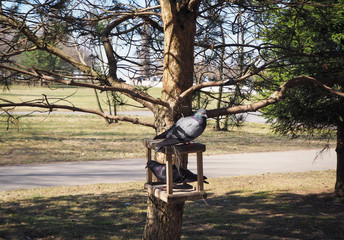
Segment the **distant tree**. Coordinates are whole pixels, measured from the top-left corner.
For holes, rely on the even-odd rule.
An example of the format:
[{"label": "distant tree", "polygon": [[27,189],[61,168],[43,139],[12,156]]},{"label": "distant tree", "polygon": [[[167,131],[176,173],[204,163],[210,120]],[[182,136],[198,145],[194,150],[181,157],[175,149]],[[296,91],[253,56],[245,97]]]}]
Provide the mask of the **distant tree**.
[{"label": "distant tree", "polygon": [[[276,57],[283,57],[283,61],[280,61],[275,69],[271,69],[267,75],[274,83],[278,84],[295,76],[308,75],[339,91],[343,91],[344,87],[344,18],[342,4],[338,1],[309,1],[307,5],[297,5],[292,8],[275,11],[270,17],[273,25],[265,30],[266,41],[276,46],[275,50],[272,54]],[[335,187],[335,191],[338,196],[344,196],[344,98],[332,94],[325,90],[311,86],[298,86],[287,91],[283,101],[268,107],[263,110],[271,123],[275,132],[294,137],[304,134],[312,136],[322,133],[328,136],[336,129],[337,135],[337,177]]]},{"label": "distant tree", "polygon": [[22,54],[20,59],[18,59],[18,62],[28,67],[39,68],[43,70],[52,71],[67,71],[71,72],[73,71],[73,67],[67,64],[59,58],[56,56],[41,50],[34,50],[36,51],[29,52],[25,52]]}]

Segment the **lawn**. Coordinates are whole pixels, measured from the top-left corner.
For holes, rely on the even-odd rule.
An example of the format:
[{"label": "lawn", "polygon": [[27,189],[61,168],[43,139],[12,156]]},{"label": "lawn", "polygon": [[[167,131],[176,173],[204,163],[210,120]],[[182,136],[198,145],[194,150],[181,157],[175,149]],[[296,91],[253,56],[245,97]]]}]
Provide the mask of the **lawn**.
[{"label": "lawn", "polygon": [[[69,161],[79,161],[136,158],[145,156],[145,150],[142,144],[143,140],[152,138],[156,135],[153,129],[124,122],[108,124],[98,116],[83,114],[47,114],[35,114],[19,118],[19,121],[12,119],[9,125],[7,114],[0,114],[0,165],[7,165]],[[247,123],[241,128],[234,127],[228,131],[214,131],[214,120],[208,120],[208,125],[204,133],[196,140],[207,145],[206,155],[233,153],[298,150],[315,148],[320,149],[328,142],[312,141],[301,139],[292,140],[272,134],[268,124],[259,124]],[[40,87],[18,86],[11,86],[10,91],[1,92],[1,97],[14,101],[28,101],[33,99],[42,98],[42,94],[55,98],[70,96],[67,100],[72,102],[77,106],[98,109],[93,90],[84,88]],[[160,95],[161,89],[152,87],[149,91],[155,98]],[[100,93],[101,99],[104,108],[106,108],[106,100],[105,93]],[[19,111],[30,110],[25,108],[18,108],[17,116],[27,114]],[[118,110],[130,111],[134,109],[131,105]],[[153,122],[153,117],[138,117]]]},{"label": "lawn", "polygon": [[[55,114],[53,115],[34,115],[22,118],[7,130],[6,116],[0,116],[0,165],[8,165],[73,161],[102,160],[115,159],[140,158],[145,156],[145,151],[142,140],[154,138],[155,134],[154,130],[150,128],[123,122],[108,125],[101,117],[89,115],[77,115]],[[270,132],[269,125],[264,124],[246,123],[242,128],[234,128],[229,131],[214,131],[214,122],[210,120],[204,133],[196,140],[207,145],[206,155],[233,153],[295,150],[316,148],[321,149],[326,142],[301,139],[290,140],[285,137],[280,137]],[[153,120],[148,117],[143,117],[147,120]]]},{"label": "lawn", "polygon": [[[50,103],[53,103],[60,98],[64,98],[66,101],[59,101],[57,104],[71,105],[71,103],[77,107],[85,108],[98,109],[95,93],[93,89],[73,87],[64,87],[60,85],[56,85],[49,87],[45,87],[17,85],[14,85],[10,87],[10,89],[4,91],[0,89],[0,97],[8,100],[16,102],[27,101],[31,101],[37,99],[42,99],[44,94],[50,99]],[[106,112],[108,108],[108,100],[106,92],[97,91],[100,99],[101,105]],[[148,88],[148,93],[155,97],[159,97],[161,93],[161,88]],[[127,105],[125,106],[119,106],[117,111],[125,111],[138,110],[132,106]],[[122,96],[126,103],[133,105],[137,104],[132,100],[122,95]],[[21,111],[32,111],[32,108],[20,108]]]},{"label": "lawn", "polygon": [[[271,174],[210,179],[210,184],[205,187],[209,197],[203,201],[187,202],[185,207],[182,231],[182,239],[210,239],[344,239],[344,204],[332,195],[336,171],[320,171],[318,172]],[[102,184],[83,186],[44,188],[0,192],[0,239],[141,239],[146,217],[146,194],[143,188],[143,182],[122,184]]]},{"label": "lawn", "polygon": [[[210,184],[205,187],[209,197],[205,200],[186,203],[182,231],[182,239],[330,239],[344,239],[344,204],[332,195],[336,172],[326,171],[298,173],[268,174],[249,176],[209,179]],[[143,182],[136,183],[104,184],[9,191],[0,191],[0,239],[141,239],[146,217],[146,193],[143,189]],[[142,143],[144,139],[153,138],[155,134],[154,130],[146,127],[124,123],[108,124],[101,118],[90,115],[66,114],[40,115],[34,114],[8,125],[6,115],[0,115],[0,165],[6,165],[114,159],[145,157],[145,150]],[[272,134],[268,124],[246,123],[240,128],[235,127],[227,131],[214,131],[214,122],[209,120],[207,130],[196,140],[207,145],[206,155],[214,154],[298,150],[315,148],[320,149],[328,142],[300,139],[291,140]],[[79,89],[76,103],[85,104],[81,107],[95,107],[92,93]],[[34,99],[42,92],[30,89],[26,92],[24,88],[19,90],[11,97],[24,100],[30,92]],[[68,89],[64,93],[50,92],[45,93],[55,97],[69,95],[76,91],[75,87]],[[154,89],[154,94],[158,95],[159,90]],[[147,120],[153,120],[148,117],[143,117]]]}]

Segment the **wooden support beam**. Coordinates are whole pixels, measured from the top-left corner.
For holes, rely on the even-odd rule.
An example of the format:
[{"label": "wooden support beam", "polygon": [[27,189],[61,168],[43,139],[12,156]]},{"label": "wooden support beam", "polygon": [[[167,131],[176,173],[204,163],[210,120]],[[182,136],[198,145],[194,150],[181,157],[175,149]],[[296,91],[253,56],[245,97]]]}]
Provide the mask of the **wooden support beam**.
[{"label": "wooden support beam", "polygon": [[[152,183],[152,172],[147,166],[146,182],[148,183]],[[147,162],[151,160],[152,159],[151,156],[151,150],[150,148],[146,148],[146,152]]]},{"label": "wooden support beam", "polygon": [[198,179],[197,184],[197,191],[202,191],[204,190],[203,181],[203,153],[201,152],[197,152],[197,181]]},{"label": "wooden support beam", "polygon": [[166,202],[170,203],[174,203],[188,201],[193,201],[201,199],[206,199],[208,194],[204,191],[200,192],[193,189],[187,189],[189,190],[183,189],[174,189],[173,194],[167,194],[166,190],[165,189],[165,184],[160,184],[156,183],[150,184],[146,183],[144,186],[145,190],[146,188],[149,194],[154,196]]},{"label": "wooden support beam", "polygon": [[166,154],[166,181],[167,193],[168,195],[173,194],[173,180],[172,163],[172,154]]},{"label": "wooden support beam", "polygon": [[[204,190],[203,175],[203,153],[206,149],[205,145],[198,143],[192,143],[190,144],[178,144],[171,147],[165,147],[166,163],[166,184],[157,183],[155,177],[152,173],[150,169],[147,169],[147,182],[144,187],[146,188],[149,194],[154,196],[166,202],[173,203],[181,202],[191,200],[203,199],[208,196]],[[197,184],[196,188],[190,189],[183,189],[179,188],[173,189],[174,184],[173,182],[172,159],[172,155],[176,155],[176,151],[179,154],[185,154],[186,156],[190,153],[197,153]],[[144,144],[146,148],[146,153],[147,161],[152,160],[152,149],[154,150],[157,143],[161,142],[161,138],[157,140],[145,140]],[[187,168],[187,162],[183,163],[183,167]]]}]

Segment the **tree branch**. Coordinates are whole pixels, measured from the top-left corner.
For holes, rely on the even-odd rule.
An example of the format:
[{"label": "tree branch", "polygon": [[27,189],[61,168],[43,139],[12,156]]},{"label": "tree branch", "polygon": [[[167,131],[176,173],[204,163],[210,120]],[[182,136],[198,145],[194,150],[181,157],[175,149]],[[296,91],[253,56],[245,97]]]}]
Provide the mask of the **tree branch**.
[{"label": "tree branch", "polygon": [[183,92],[179,97],[177,101],[177,104],[182,101],[188,96],[192,94],[196,91],[206,87],[218,86],[222,86],[226,85],[227,86],[231,85],[235,85],[241,81],[242,81],[256,74],[256,72],[254,72],[248,71],[247,73],[242,76],[235,79],[226,80],[220,81],[204,82],[199,84],[194,85],[188,89]]},{"label": "tree branch", "polygon": [[65,85],[82,87],[96,89],[102,91],[116,91],[120,92],[129,96],[133,99],[136,100],[148,108],[155,114],[155,105],[160,105],[165,107],[169,107],[168,103],[159,99],[154,98],[130,85],[123,83],[119,83],[118,86],[114,86],[98,85],[89,83],[81,82],[70,80],[65,80],[54,77],[55,73],[51,73],[48,75],[38,71],[40,70],[31,71],[23,66],[22,65],[22,69],[16,68],[9,66],[0,64],[0,68],[8,69],[38,78],[48,81],[60,83]]},{"label": "tree branch", "polygon": [[232,107],[209,110],[207,112],[208,117],[212,118],[214,117],[233,114],[248,112],[256,111],[271,104],[273,104],[283,99],[284,94],[288,88],[290,88],[301,85],[308,84],[313,84],[322,88],[330,93],[335,94],[339,96],[344,97],[344,93],[336,90],[326,85],[320,81],[312,77],[304,76],[298,76],[286,82],[282,85],[273,93],[266,99],[256,102],[249,104]]},{"label": "tree branch", "polygon": [[31,107],[49,109],[49,111],[53,111],[55,109],[63,109],[73,111],[88,113],[98,115],[108,120],[115,120],[129,122],[153,128],[155,129],[155,127],[154,123],[149,122],[141,120],[137,118],[133,118],[125,116],[117,116],[109,115],[103,112],[97,110],[84,108],[74,107],[76,106],[63,105],[51,104],[48,102],[46,97],[45,96],[44,100],[38,100],[34,102],[32,102],[34,101],[17,103],[8,101],[0,98],[0,100],[6,102],[4,103],[0,103],[0,108],[15,107]]},{"label": "tree branch", "polygon": [[12,18],[2,15],[0,15],[0,23],[3,23],[8,24],[14,28],[17,29],[23,34],[39,49],[45,50],[59,57],[81,71],[95,78],[97,78],[101,79],[101,76],[89,66],[85,65],[78,61],[74,58],[58,48],[50,44],[39,38],[22,22]]}]

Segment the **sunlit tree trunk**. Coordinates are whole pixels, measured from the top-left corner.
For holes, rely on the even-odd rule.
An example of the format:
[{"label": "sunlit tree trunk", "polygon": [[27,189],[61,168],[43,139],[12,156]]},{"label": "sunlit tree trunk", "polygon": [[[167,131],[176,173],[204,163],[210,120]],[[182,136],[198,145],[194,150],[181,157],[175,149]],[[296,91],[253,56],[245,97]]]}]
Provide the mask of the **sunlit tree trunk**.
[{"label": "sunlit tree trunk", "polygon": [[163,86],[162,99],[168,101],[171,105],[172,109],[165,124],[170,125],[182,115],[189,115],[191,112],[191,96],[189,96],[178,106],[173,106],[173,102],[179,97],[182,92],[192,86],[193,82],[194,60],[194,45],[196,25],[197,8],[193,9],[189,9],[189,6],[192,1],[177,1],[161,0],[161,12],[164,25],[164,52],[163,75]]},{"label": "sunlit tree trunk", "polygon": [[[157,131],[160,132],[167,128],[183,115],[191,115],[191,110],[192,96],[188,96],[180,105],[176,106],[174,104],[182,92],[192,86],[193,82],[194,58],[194,42],[196,27],[196,18],[199,1],[177,1],[161,0],[161,13],[164,25],[164,47],[163,80],[162,99],[170,103],[170,109],[163,108],[156,117]],[[184,202],[168,204],[154,197],[148,197],[147,218],[144,234],[144,239],[180,239]],[[185,167],[187,163],[187,158],[182,156],[182,163]]]}]

